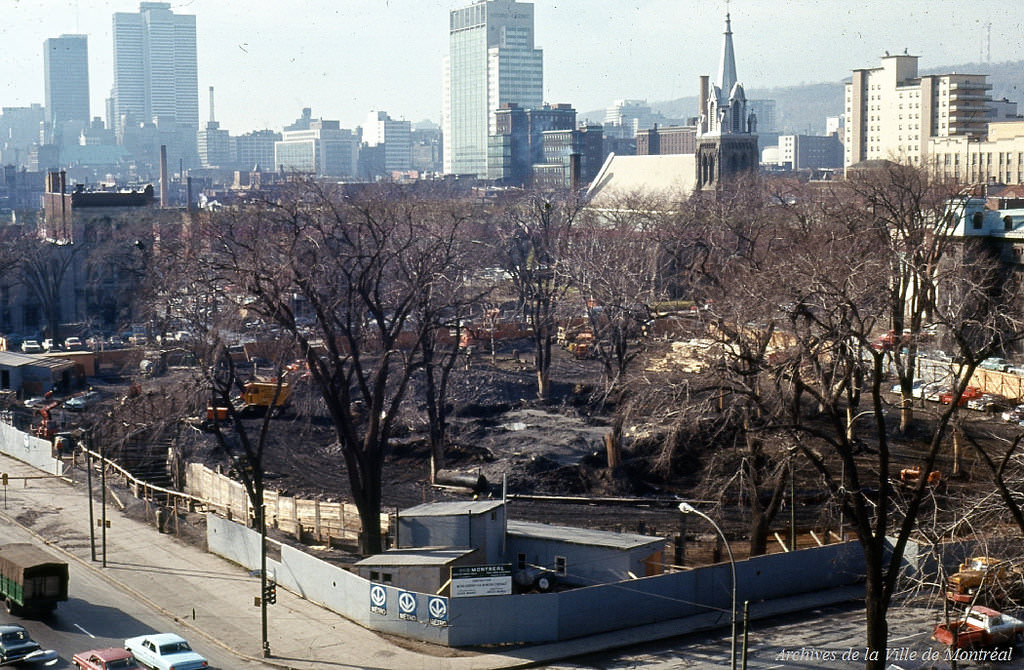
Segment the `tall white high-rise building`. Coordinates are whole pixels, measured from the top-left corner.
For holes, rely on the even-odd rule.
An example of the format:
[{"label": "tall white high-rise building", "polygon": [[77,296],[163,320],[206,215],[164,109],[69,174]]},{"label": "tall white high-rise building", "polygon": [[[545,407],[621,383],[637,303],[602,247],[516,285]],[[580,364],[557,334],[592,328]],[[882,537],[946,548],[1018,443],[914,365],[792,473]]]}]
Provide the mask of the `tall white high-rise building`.
[{"label": "tall white high-rise building", "polygon": [[867,160],[882,159],[899,160],[916,165],[927,164],[933,140],[962,137],[977,140],[987,134],[987,114],[991,100],[986,75],[962,73],[920,75],[918,71],[918,57],[906,53],[893,55],[886,52],[879,67],[853,70],[851,82],[845,85],[845,114],[846,120],[845,167]]},{"label": "tall white high-rise building", "polygon": [[87,35],[64,35],[44,41],[44,66],[45,104],[46,118],[51,127],[55,127],[66,122],[75,121],[86,127],[90,119]]},{"label": "tall white high-rise building", "polygon": [[532,4],[513,0],[478,0],[471,5],[450,12],[450,41],[444,69],[443,122],[443,162],[445,174],[471,174],[486,178],[488,136],[496,131],[495,113],[504,103],[515,103],[524,108],[539,108],[543,102],[543,53],[534,47],[534,8]]},{"label": "tall white high-rise building", "polygon": [[137,122],[174,122],[178,127],[187,126],[198,131],[199,117],[196,31],[195,15],[173,14],[169,2],[140,2],[140,13],[114,13],[113,19],[114,80],[113,93],[113,110],[119,131],[126,115],[130,115]]}]

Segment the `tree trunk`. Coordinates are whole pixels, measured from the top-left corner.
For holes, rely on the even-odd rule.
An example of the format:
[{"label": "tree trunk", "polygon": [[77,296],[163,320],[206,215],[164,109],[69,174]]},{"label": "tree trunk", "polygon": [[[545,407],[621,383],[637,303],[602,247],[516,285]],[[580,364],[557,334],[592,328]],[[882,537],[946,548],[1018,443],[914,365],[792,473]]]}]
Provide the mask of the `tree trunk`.
[{"label": "tree trunk", "polygon": [[900,415],[900,424],[899,429],[901,433],[905,433],[909,430],[913,417],[913,410],[912,406],[913,400],[912,396],[908,395],[902,396]]},{"label": "tree trunk", "polygon": [[549,397],[550,389],[550,385],[549,370],[537,370],[538,392],[538,399],[545,400]]},{"label": "tree trunk", "polygon": [[[874,569],[869,565],[867,571],[865,603],[866,625],[866,651],[865,666],[866,670],[883,670],[887,667],[886,652],[888,637],[887,613],[888,603],[885,597],[880,564]],[[881,561],[881,556],[877,555],[876,560]],[[868,556],[867,560],[871,563],[872,557]]]},{"label": "tree trunk", "polygon": [[750,557],[763,555],[767,553],[767,547],[769,531],[769,524],[767,518],[758,511],[752,510],[753,514],[750,527],[750,544],[749,553]]},{"label": "tree trunk", "polygon": [[350,483],[354,500],[359,513],[362,531],[359,540],[359,552],[364,555],[372,555],[381,553],[382,545],[380,515],[381,507],[381,477],[379,468],[375,469],[370,465],[364,462],[360,468],[363,480],[358,473],[350,472]]}]

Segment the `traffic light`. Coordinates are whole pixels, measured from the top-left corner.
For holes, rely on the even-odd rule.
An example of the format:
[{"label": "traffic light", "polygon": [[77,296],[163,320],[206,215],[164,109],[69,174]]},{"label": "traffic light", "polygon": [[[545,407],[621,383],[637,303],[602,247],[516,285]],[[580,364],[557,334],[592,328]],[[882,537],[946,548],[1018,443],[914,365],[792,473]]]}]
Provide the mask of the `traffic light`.
[{"label": "traffic light", "polygon": [[9,478],[8,473],[4,472],[6,473],[2,473],[2,486],[6,487],[8,486]]},{"label": "traffic light", "polygon": [[265,583],[263,595],[264,599],[267,604],[276,604],[276,582],[269,580]]}]

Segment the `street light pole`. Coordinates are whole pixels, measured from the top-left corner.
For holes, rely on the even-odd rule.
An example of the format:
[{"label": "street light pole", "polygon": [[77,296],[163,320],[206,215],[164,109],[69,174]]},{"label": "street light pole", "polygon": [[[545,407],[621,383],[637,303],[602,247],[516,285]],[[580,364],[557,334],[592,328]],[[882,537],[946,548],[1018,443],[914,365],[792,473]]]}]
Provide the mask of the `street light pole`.
[{"label": "street light pole", "polygon": [[731,670],[736,670],[736,630],[737,588],[735,562],[728,541],[723,532],[717,523],[707,515],[698,510],[687,502],[681,502],[678,507],[681,513],[686,514],[695,514],[701,517],[710,523],[721,538],[726,548],[730,564],[732,587],[731,616]]}]

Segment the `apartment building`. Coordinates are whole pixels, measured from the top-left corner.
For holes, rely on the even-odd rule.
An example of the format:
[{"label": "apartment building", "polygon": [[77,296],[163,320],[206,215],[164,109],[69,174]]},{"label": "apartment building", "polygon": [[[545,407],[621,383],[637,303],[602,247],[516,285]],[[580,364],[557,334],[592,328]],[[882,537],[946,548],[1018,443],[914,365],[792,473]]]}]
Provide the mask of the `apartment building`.
[{"label": "apartment building", "polygon": [[888,159],[919,165],[927,162],[932,138],[981,138],[986,135],[990,85],[986,80],[986,75],[956,73],[920,76],[918,72],[918,57],[906,54],[892,56],[887,52],[880,67],[854,70],[851,82],[846,85],[845,98],[846,128],[844,166],[848,167],[865,160]]}]

